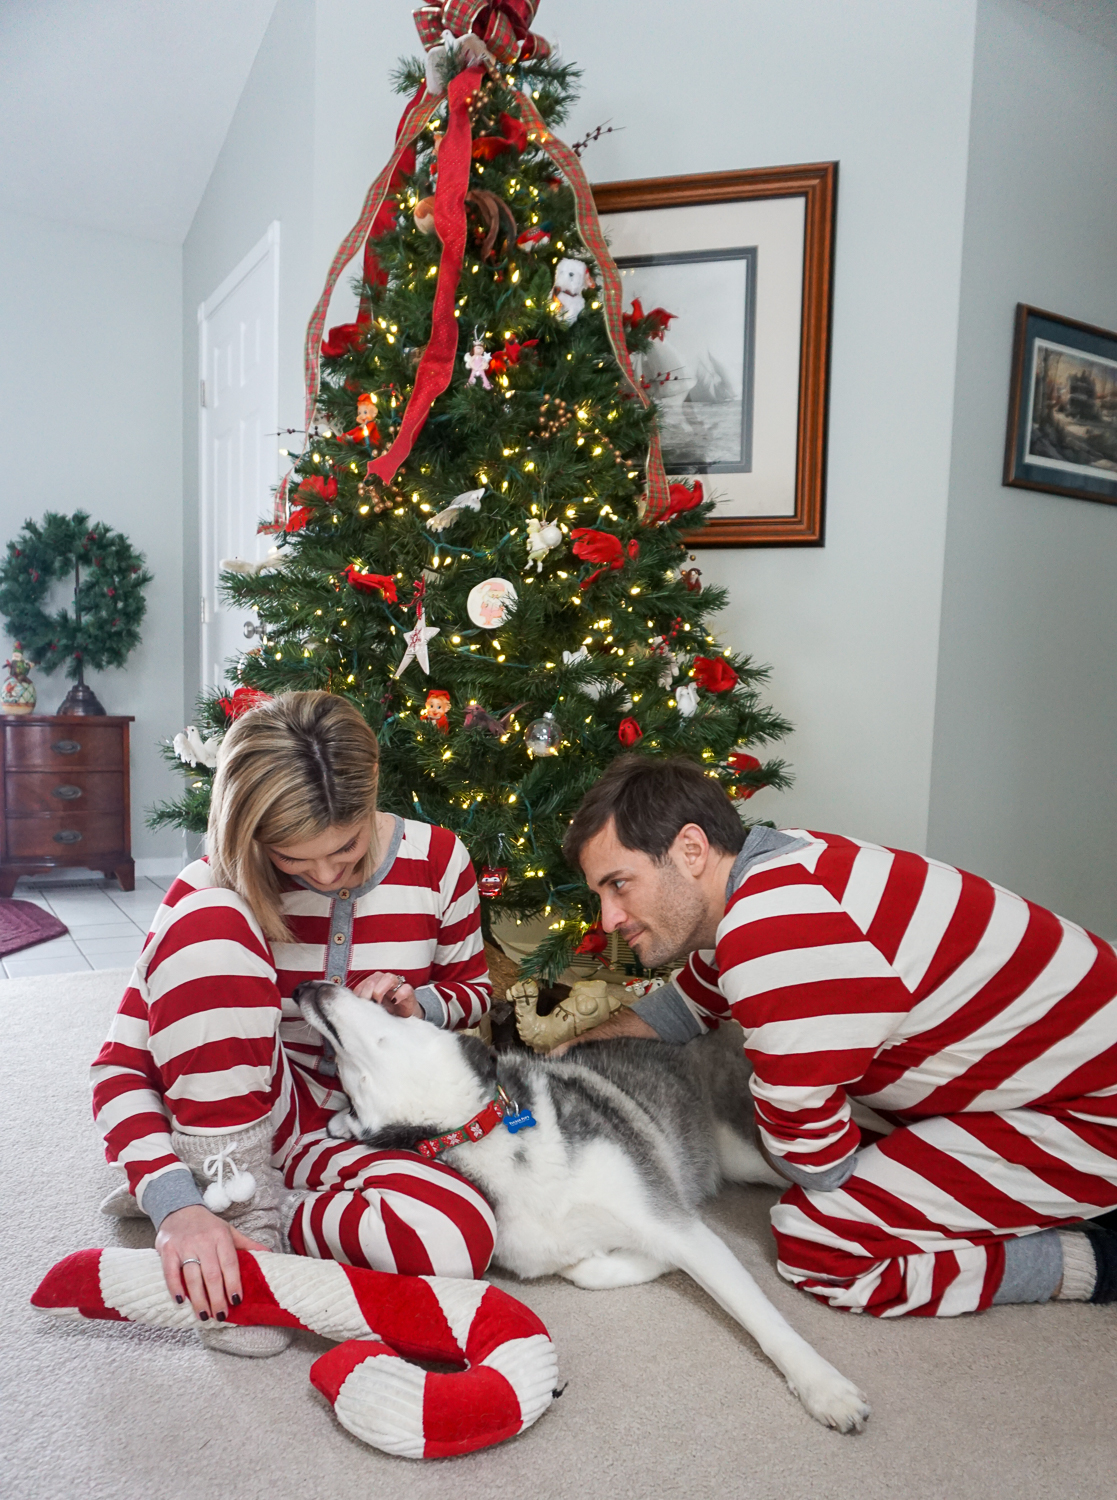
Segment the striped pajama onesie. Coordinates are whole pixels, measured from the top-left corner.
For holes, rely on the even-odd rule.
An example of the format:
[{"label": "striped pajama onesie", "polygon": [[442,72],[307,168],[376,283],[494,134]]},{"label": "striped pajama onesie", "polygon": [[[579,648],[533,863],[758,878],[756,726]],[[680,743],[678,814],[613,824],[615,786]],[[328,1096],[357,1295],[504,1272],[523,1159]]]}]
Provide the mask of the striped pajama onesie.
[{"label": "striped pajama onesie", "polygon": [[757,1121],[764,1145],[795,1183],[771,1211],[782,1276],[835,1307],[881,1315],[950,1315],[989,1307],[1005,1269],[1005,1239],[1096,1217],[1117,1205],[1117,953],[1084,929],[980,878],[924,857],[828,834],[754,828],[734,867],[715,950],[695,953],[659,1003],[686,1004],[694,1031],[732,1015],[744,1028]]},{"label": "striped pajama onesie", "polygon": [[292,880],[281,901],[294,942],[269,945],[246,903],[233,891],[215,886],[204,859],[185,869],[168,891],[93,1071],[93,1103],[109,1159],[125,1168],[132,1193],[154,1219],[201,1199],[190,1173],[172,1150],[171,1129],[198,1136],[239,1131],[270,1117],[273,1128],[273,1161],[289,1186],[314,1192],[297,1210],[288,1235],[296,1253],[392,1272],[480,1277],[492,1253],[496,1226],[489,1205],[475,1188],[451,1169],[408,1152],[378,1151],[324,1134],[330,1115],[349,1106],[319,1035],[306,1025],[291,997],[303,980],[328,978],[352,986],[374,971],[396,972],[414,987],[428,1021],[453,1030],[475,1026],[488,1007],[491,993],[481,934],[477,886],[468,854],[452,832],[399,818],[381,866],[362,886],[324,894]]}]

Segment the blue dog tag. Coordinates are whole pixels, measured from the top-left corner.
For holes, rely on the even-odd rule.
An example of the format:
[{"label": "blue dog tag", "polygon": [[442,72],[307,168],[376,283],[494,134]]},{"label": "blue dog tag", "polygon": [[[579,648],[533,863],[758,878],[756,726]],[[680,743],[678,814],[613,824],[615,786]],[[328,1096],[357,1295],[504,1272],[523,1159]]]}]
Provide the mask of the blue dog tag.
[{"label": "blue dog tag", "polygon": [[522,1129],[534,1127],[537,1123],[529,1109],[523,1109],[504,1117],[504,1125],[510,1133],[516,1133]]}]

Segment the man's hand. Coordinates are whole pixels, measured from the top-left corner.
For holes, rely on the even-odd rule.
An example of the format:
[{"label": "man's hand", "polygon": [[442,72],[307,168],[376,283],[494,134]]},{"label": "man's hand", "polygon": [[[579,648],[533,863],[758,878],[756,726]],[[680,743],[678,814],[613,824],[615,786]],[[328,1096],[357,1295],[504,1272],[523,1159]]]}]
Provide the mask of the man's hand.
[{"label": "man's hand", "polygon": [[362,998],[372,1000],[381,1005],[391,1014],[403,1017],[423,1016],[424,1012],[413,987],[394,973],[376,972],[361,981],[353,989],[353,993]]},{"label": "man's hand", "polygon": [[201,1205],[193,1205],[172,1212],[162,1220],[154,1245],[160,1255],[167,1288],[180,1304],[187,1297],[200,1320],[205,1321],[212,1317],[224,1322],[229,1307],[239,1305],[242,1292],[236,1249],[267,1251],[267,1247],[249,1238]]},{"label": "man's hand", "polygon": [[552,1059],[560,1057],[572,1048],[589,1041],[603,1041],[620,1037],[639,1037],[659,1041],[658,1033],[628,1005],[622,1005],[618,1011],[607,1021],[578,1037],[558,1045],[546,1055]]}]

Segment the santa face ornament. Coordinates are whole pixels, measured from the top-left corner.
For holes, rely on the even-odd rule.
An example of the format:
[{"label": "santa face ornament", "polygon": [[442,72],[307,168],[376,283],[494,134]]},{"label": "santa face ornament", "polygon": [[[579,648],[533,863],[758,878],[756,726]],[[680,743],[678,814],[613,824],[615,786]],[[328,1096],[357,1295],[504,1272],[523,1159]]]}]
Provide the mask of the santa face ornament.
[{"label": "santa face ornament", "polygon": [[467,612],[473,624],[486,629],[496,629],[503,625],[514,611],[517,600],[517,594],[513,584],[504,578],[494,577],[482,581],[471,590],[467,599]]}]

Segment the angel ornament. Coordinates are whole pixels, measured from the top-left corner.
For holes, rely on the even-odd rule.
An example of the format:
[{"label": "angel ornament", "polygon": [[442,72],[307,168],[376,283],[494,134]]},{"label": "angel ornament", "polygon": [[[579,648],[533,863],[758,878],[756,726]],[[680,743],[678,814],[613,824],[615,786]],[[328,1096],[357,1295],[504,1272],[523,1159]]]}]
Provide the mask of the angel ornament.
[{"label": "angel ornament", "polygon": [[463,356],[465,365],[470,372],[468,383],[471,387],[479,377],[486,390],[491,390],[492,386],[486,373],[491,361],[491,355],[485,351],[484,345],[475,332],[471,352]]},{"label": "angel ornament", "polygon": [[543,560],[551,550],[561,545],[563,539],[561,529],[555,522],[541,521],[533,517],[526,522],[527,535],[526,540],[528,551],[528,567],[534,561],[537,574],[541,572]]}]

